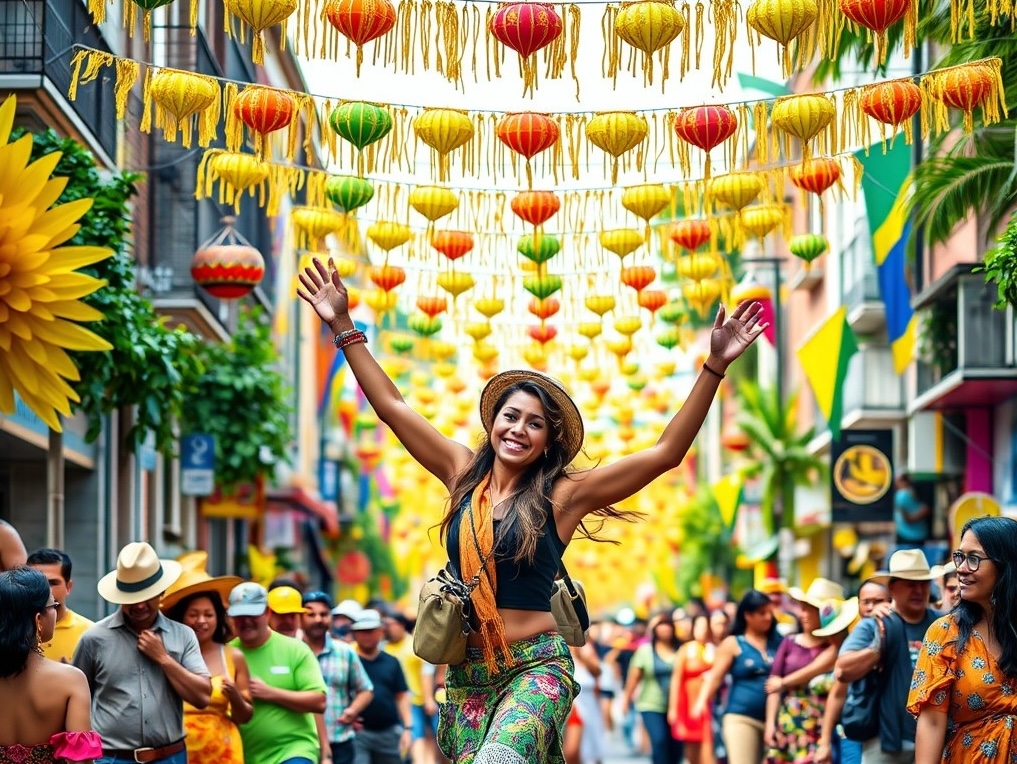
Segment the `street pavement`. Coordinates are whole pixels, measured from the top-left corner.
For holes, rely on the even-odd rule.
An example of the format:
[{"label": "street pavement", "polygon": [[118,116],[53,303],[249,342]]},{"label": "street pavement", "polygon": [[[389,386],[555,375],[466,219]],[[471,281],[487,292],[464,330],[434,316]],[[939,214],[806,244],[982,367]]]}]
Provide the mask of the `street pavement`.
[{"label": "street pavement", "polygon": [[647,757],[636,755],[631,752],[628,746],[621,742],[619,737],[610,734],[608,741],[608,757],[604,760],[603,764],[647,764],[651,760]]}]

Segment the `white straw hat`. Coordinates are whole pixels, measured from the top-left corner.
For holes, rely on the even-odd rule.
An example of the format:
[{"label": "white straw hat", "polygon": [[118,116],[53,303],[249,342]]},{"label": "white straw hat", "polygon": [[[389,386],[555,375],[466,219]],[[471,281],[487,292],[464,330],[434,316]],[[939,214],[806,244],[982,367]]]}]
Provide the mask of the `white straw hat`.
[{"label": "white straw hat", "polygon": [[136,604],[151,599],[164,592],[181,576],[182,564],[174,560],[160,560],[152,546],[145,542],[133,542],[126,545],[119,553],[116,570],[105,575],[97,584],[98,593],[108,602],[119,605]]}]

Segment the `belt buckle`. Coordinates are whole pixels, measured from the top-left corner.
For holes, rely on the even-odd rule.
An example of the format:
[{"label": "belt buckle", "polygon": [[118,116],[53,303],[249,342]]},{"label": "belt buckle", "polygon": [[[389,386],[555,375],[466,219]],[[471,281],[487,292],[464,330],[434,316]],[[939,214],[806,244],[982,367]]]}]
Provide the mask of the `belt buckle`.
[{"label": "belt buckle", "polygon": [[154,747],[144,747],[133,750],[133,754],[134,760],[138,764],[146,764],[146,760],[139,758],[139,754],[145,754],[153,752],[156,750]]}]

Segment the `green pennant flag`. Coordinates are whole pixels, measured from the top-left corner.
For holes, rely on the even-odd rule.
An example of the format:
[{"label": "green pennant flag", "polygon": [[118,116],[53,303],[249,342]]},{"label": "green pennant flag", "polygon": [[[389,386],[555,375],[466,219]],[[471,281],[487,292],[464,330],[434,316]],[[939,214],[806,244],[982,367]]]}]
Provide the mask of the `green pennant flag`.
[{"label": "green pennant flag", "polygon": [[842,389],[850,358],[858,351],[856,336],[847,321],[847,309],[843,305],[797,350],[797,356],[820,409],[826,418],[834,441],[839,437],[842,415]]},{"label": "green pennant flag", "polygon": [[766,94],[773,97],[778,97],[791,94],[791,90],[786,83],[772,80],[750,74],[740,72],[736,74],[741,88],[755,90]]}]

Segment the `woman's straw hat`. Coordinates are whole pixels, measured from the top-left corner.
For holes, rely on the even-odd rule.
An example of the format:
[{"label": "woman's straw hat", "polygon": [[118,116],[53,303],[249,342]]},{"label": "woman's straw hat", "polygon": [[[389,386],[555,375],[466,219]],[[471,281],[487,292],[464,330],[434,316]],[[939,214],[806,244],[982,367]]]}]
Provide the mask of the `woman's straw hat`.
[{"label": "woman's straw hat", "polygon": [[235,576],[212,577],[206,572],[208,552],[204,551],[195,551],[181,555],[178,559],[183,569],[179,578],[165,593],[161,603],[161,610],[166,611],[188,596],[201,592],[205,592],[216,595],[225,606],[230,592],[233,588],[243,582],[242,578]]},{"label": "woman's straw hat", "polygon": [[789,596],[796,600],[813,606],[820,610],[828,600],[844,600],[844,591],[842,585],[825,578],[817,577],[810,584],[808,589],[804,591],[796,587],[791,587],[788,591]]},{"label": "woman's straw hat", "polygon": [[506,390],[519,383],[528,382],[539,386],[556,402],[562,413],[563,420],[559,437],[566,454],[566,463],[571,463],[582,448],[584,437],[584,426],[579,410],[562,383],[546,375],[527,370],[512,370],[496,374],[484,388],[480,400],[480,417],[485,430],[489,435],[495,415],[495,406]]},{"label": "woman's straw hat", "polygon": [[859,616],[859,602],[857,596],[847,600],[828,600],[820,609],[820,628],[812,631],[812,635],[818,637],[828,637],[833,636],[849,628]]},{"label": "woman's straw hat", "polygon": [[147,542],[133,542],[126,545],[119,553],[115,570],[105,575],[97,584],[98,593],[108,602],[118,605],[130,605],[147,601],[166,591],[180,576],[182,568],[179,562],[172,560],[160,560],[154,549]]}]

